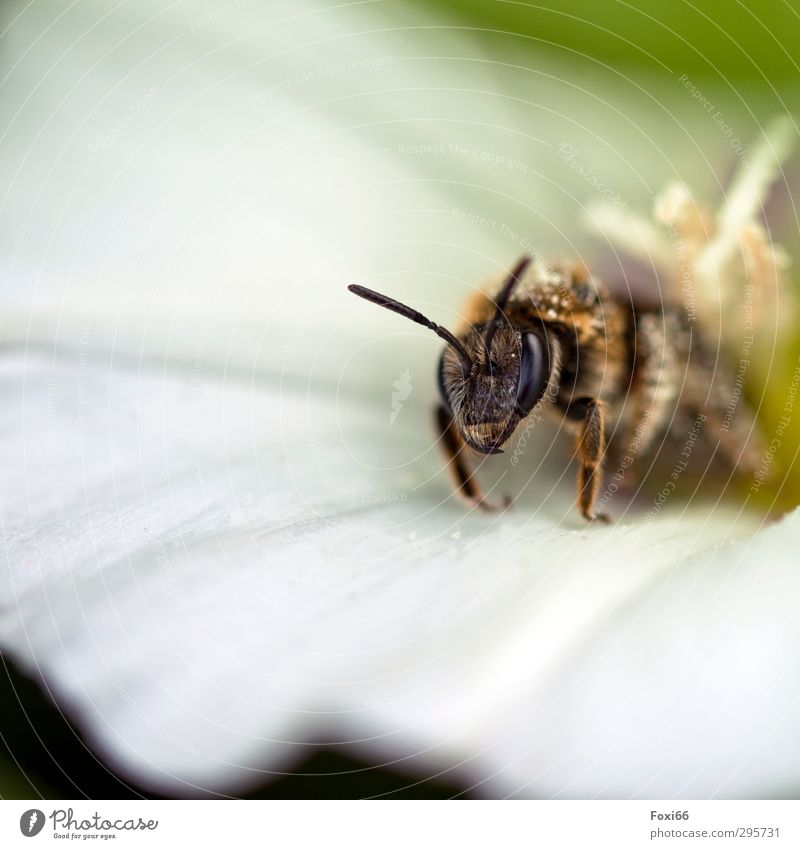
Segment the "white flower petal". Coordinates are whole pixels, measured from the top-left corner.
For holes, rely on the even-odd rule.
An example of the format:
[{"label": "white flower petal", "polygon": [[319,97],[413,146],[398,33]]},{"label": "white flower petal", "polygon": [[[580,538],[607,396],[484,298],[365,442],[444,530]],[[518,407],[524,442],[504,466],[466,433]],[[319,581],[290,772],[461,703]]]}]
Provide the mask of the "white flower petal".
[{"label": "white flower petal", "polygon": [[[24,441],[5,440],[3,463],[25,456],[26,507],[3,517],[11,571],[4,578],[1,642],[27,669],[38,669],[103,755],[143,782],[177,792],[238,789],[295,760],[304,742],[362,740],[396,758],[425,752],[425,762],[440,768],[458,765],[499,793],[583,795],[749,794],[761,787],[766,774],[780,787],[795,775],[798,677],[781,647],[799,636],[790,610],[797,579],[787,544],[800,534],[799,515],[750,539],[719,547],[748,531],[742,518],[719,510],[595,530],[580,527],[567,500],[524,498],[499,521],[465,514],[447,502],[444,476],[427,483],[426,436],[406,428],[391,447],[371,440],[382,465],[405,450],[421,454],[407,469],[370,472],[352,451],[380,427],[372,406],[355,412],[338,403],[194,379],[28,361],[23,387],[14,361],[2,369],[11,421],[26,423]],[[279,403],[282,443],[264,432]]]}]

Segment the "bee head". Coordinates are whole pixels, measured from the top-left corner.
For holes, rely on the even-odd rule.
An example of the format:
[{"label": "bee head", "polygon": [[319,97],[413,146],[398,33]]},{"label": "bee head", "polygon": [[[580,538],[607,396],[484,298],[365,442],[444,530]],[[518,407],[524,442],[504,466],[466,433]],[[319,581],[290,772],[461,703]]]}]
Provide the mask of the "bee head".
[{"label": "bee head", "polygon": [[487,454],[500,453],[500,446],[510,437],[520,420],[526,416],[544,394],[550,378],[550,356],[544,329],[518,331],[506,321],[504,309],[517,282],[530,261],[530,257],[523,257],[511,272],[495,299],[496,311],[490,322],[473,327],[461,339],[440,327],[415,310],[384,295],[357,285],[347,287],[351,292],[433,330],[448,343],[441,357],[439,368],[439,388],[443,403],[454,419],[466,443],[476,450]]},{"label": "bee head", "polygon": [[466,443],[479,452],[488,454],[499,453],[503,444],[510,438],[519,423],[544,395],[550,376],[550,356],[543,330],[518,331],[505,322],[493,335],[491,350],[486,347],[487,326],[476,326],[467,333],[462,342],[475,364],[469,371],[464,369],[462,361],[450,345],[444,349],[439,366],[439,388],[443,403],[451,413]]}]

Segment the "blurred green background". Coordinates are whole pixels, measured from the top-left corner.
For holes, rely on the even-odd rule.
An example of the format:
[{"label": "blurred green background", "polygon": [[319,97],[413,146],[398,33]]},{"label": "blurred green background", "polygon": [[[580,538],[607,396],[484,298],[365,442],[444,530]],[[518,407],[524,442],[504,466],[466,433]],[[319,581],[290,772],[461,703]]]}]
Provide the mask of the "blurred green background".
[{"label": "blurred green background", "polygon": [[700,3],[641,0],[634,2],[575,0],[533,3],[504,0],[500,2],[473,0],[448,0],[444,2],[417,5],[420,13],[436,7],[447,14],[456,26],[472,27],[476,38],[484,38],[492,31],[536,40],[559,54],[591,58],[634,76],[677,72],[699,77],[710,88],[736,87],[744,83],[763,87],[766,98],[774,86],[797,80],[796,46],[800,31],[797,3],[726,2],[721,0]]}]

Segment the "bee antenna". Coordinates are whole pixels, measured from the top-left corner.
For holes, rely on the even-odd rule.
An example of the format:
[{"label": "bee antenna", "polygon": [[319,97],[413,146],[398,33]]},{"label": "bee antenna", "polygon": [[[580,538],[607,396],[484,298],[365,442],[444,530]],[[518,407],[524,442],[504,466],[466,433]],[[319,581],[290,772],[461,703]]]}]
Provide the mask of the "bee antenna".
[{"label": "bee antenna", "polygon": [[394,312],[432,330],[441,338],[454,348],[467,372],[471,372],[473,365],[471,358],[462,344],[451,332],[431,321],[418,311],[387,296],[359,285],[352,284],[347,287],[349,291],[362,298]]},{"label": "bee antenna", "polygon": [[514,288],[531,260],[530,256],[524,255],[517,263],[506,279],[498,295],[495,300],[496,310],[485,337],[485,349],[487,368],[491,368],[491,347],[494,336],[505,308]]}]

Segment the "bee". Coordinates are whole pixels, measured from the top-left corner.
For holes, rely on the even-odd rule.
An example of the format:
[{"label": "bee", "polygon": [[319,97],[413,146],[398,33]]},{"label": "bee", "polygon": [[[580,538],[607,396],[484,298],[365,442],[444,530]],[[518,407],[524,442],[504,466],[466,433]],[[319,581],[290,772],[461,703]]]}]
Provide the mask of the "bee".
[{"label": "bee", "polygon": [[[468,455],[498,455],[524,419],[545,412],[555,417],[572,437],[579,468],[577,479],[577,507],[585,520],[611,521],[607,513],[594,510],[609,459],[631,472],[633,453],[637,462],[695,423],[692,449],[700,431],[730,467],[755,469],[760,457],[752,414],[733,391],[733,384],[720,364],[717,350],[703,343],[682,306],[670,303],[638,307],[628,298],[612,292],[582,265],[548,265],[523,256],[492,295],[481,291],[468,300],[461,325],[453,334],[415,310],[387,296],[358,285],[347,286],[350,292],[434,331],[446,344],[437,367],[440,402],[434,410],[434,421],[457,496],[469,506],[489,511],[507,507],[511,500],[489,501],[477,481]],[[730,414],[731,399],[737,397],[735,416]]]}]

